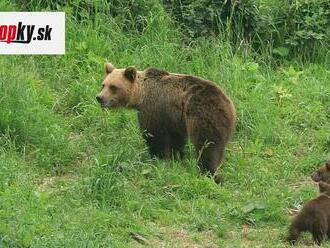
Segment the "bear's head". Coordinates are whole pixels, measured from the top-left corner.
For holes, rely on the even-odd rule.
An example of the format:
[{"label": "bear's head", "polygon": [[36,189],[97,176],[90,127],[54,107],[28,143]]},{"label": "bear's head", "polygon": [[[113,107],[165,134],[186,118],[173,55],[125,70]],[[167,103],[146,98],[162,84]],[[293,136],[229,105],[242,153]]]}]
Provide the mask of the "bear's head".
[{"label": "bear's head", "polygon": [[96,97],[97,101],[100,103],[101,107],[114,108],[123,107],[127,107],[131,104],[137,79],[137,70],[133,67],[129,67],[125,69],[118,69],[114,67],[110,62],[105,65],[106,76],[102,84],[102,89],[100,93]]},{"label": "bear's head", "polygon": [[319,184],[319,190],[320,194],[324,194],[325,195],[330,196],[330,185],[322,181],[320,181]]},{"label": "bear's head", "polygon": [[328,183],[330,183],[330,160],[327,161],[327,162],[314,173],[311,176],[312,180],[316,182],[322,181]]}]

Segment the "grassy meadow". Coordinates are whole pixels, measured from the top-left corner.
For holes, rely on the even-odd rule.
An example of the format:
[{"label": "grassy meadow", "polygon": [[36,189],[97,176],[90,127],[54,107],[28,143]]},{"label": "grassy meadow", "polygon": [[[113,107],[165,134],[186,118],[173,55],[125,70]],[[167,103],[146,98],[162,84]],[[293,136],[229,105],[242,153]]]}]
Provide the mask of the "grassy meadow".
[{"label": "grassy meadow", "polygon": [[[295,57],[289,58],[276,57],[267,47],[258,53],[245,42],[238,47],[219,35],[212,38],[201,37],[187,41],[184,32],[159,3],[154,5],[144,21],[143,31],[126,30],[132,28],[117,17],[112,17],[101,11],[91,14],[76,1],[69,5],[45,5],[48,1],[18,1],[0,0],[0,11],[49,10],[55,9],[66,12],[66,56],[0,56],[0,247],[220,247],[289,247],[284,241],[292,213],[308,200],[316,196],[318,188],[309,177],[311,173],[330,156],[330,85],[329,46],[320,47],[324,57],[315,61]],[[150,156],[138,128],[136,111],[128,110],[101,110],[95,99],[104,76],[104,64],[108,60],[118,67],[136,66],[140,70],[152,66],[174,72],[191,74],[209,79],[215,82],[232,98],[237,110],[237,128],[227,149],[224,163],[218,172],[225,179],[221,186],[199,173],[192,145],[187,144],[185,160],[159,160]],[[303,235],[297,247],[313,246],[310,235]],[[107,7],[106,1],[96,1],[99,9]],[[321,247],[330,247],[330,242],[325,242]]]}]

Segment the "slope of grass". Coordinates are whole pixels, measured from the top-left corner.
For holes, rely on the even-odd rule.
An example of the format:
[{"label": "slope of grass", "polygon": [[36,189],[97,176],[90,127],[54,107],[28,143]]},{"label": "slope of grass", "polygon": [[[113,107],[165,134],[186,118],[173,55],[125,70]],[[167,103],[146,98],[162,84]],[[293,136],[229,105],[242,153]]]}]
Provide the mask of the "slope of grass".
[{"label": "slope of grass", "polygon": [[[181,43],[181,35],[169,18],[161,9],[149,16],[143,33],[126,33],[112,18],[100,13],[92,20],[75,20],[67,7],[67,51],[65,56],[0,56],[0,247],[143,247],[143,236],[152,247],[286,247],[282,240],[286,233],[290,211],[316,195],[317,188],[309,178],[309,174],[330,155],[330,68],[326,65],[283,62],[275,68],[265,62],[261,56],[254,60],[249,50],[234,52],[226,42],[219,40],[198,40],[189,45]],[[139,131],[135,111],[102,111],[94,99],[104,75],[103,66],[104,61],[111,61],[118,67],[133,65],[140,69],[153,66],[180,73],[189,73],[215,81],[231,96],[236,106],[238,120],[235,134],[228,147],[225,162],[219,173],[225,179],[220,187],[199,173],[192,147],[188,144],[186,151],[188,155],[183,161],[159,160],[150,157]],[[2,7],[20,9],[6,1],[0,1]],[[305,236],[298,247],[311,243]]]}]

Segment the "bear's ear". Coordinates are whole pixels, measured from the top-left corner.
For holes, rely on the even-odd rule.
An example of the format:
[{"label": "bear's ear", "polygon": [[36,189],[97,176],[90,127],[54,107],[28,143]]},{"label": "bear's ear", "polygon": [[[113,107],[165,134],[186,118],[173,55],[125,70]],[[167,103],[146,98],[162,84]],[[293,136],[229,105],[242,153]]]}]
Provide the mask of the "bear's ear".
[{"label": "bear's ear", "polygon": [[322,193],[326,193],[328,196],[330,192],[330,185],[322,181],[320,181],[319,184],[319,192]]},{"label": "bear's ear", "polygon": [[115,68],[111,63],[106,63],[105,66],[105,70],[107,74],[111,73]]},{"label": "bear's ear", "polygon": [[326,162],[326,166],[327,170],[330,170],[330,160],[329,160]]},{"label": "bear's ear", "polygon": [[321,181],[319,183],[319,192],[322,193],[327,191],[327,186],[329,186],[325,183]]},{"label": "bear's ear", "polygon": [[131,67],[126,68],[124,72],[124,76],[129,80],[132,82],[134,82],[136,78],[137,72],[136,68],[131,66]]}]

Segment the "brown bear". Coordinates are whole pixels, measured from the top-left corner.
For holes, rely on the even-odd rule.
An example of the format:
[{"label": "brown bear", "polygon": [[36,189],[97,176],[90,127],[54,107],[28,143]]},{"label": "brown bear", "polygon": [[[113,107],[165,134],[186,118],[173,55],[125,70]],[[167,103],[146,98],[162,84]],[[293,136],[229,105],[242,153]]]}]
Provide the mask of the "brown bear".
[{"label": "brown bear", "polygon": [[195,149],[199,156],[198,163],[202,171],[209,172],[212,177],[223,160],[225,148],[234,129],[235,123],[235,108],[230,98],[214,83],[205,79],[189,75],[172,73],[154,68],[149,68],[143,71],[137,71],[133,66],[125,69],[117,69],[109,62],[106,66],[106,76],[102,85],[102,91],[96,98],[102,107],[113,108],[124,107],[138,110],[138,118],[141,131],[151,154],[161,158],[176,154],[183,155],[183,149],[188,137],[193,144]]},{"label": "brown bear", "polygon": [[327,161],[327,162],[314,173],[311,176],[312,180],[316,182],[322,181],[328,183],[330,183],[330,160]]},{"label": "brown bear", "polygon": [[330,185],[326,183],[321,181],[319,184],[319,188],[320,196],[314,199],[307,202],[304,206],[300,212],[294,219],[289,229],[289,234],[287,239],[292,245],[296,242],[299,237],[301,232],[305,232],[306,231],[312,233],[314,242],[320,245],[324,238],[330,237]]}]

